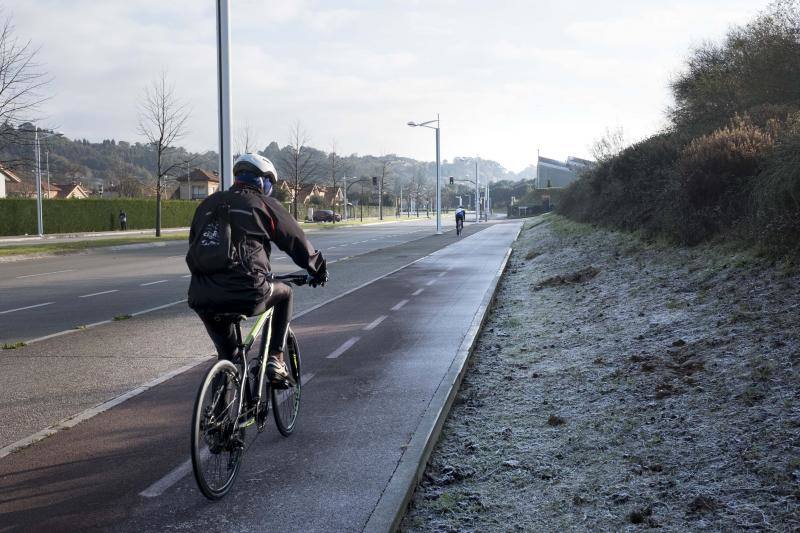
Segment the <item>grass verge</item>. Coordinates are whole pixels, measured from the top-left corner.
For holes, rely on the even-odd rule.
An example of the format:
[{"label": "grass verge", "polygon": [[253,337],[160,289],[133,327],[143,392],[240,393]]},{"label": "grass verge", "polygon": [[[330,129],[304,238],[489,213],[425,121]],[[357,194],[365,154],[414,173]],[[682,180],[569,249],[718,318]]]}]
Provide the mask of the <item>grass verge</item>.
[{"label": "grass verge", "polygon": [[0,246],[0,257],[46,254],[64,254],[81,252],[88,249],[115,246],[154,242],[188,240],[188,233],[170,233],[159,238],[152,236],[101,238],[73,242],[43,243],[8,246]]}]

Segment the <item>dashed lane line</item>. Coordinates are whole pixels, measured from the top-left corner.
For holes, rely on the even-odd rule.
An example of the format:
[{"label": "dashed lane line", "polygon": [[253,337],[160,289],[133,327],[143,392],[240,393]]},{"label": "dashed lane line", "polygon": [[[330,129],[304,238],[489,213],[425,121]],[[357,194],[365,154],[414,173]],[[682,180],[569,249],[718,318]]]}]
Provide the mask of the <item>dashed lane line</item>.
[{"label": "dashed lane line", "polygon": [[79,296],[79,298],[88,298],[117,292],[120,290],[115,289],[114,290],[110,290],[93,293]]},{"label": "dashed lane line", "polygon": [[418,288],[413,294],[412,292],[412,296],[417,296],[422,293],[425,289],[423,288]]},{"label": "dashed lane line", "polygon": [[434,279],[430,279],[426,284],[426,286],[430,286],[434,284],[438,280]]},{"label": "dashed lane line", "polygon": [[0,315],[5,314],[11,313],[19,311],[47,306],[52,304],[56,302],[47,302],[45,303],[37,304],[18,308],[2,311],[0,311]]},{"label": "dashed lane line", "polygon": [[18,276],[17,275],[15,279],[20,279],[34,277],[64,273],[73,272],[76,270],[72,269],[68,269],[70,270],[63,270],[51,272],[35,274],[30,274],[26,275]]},{"label": "dashed lane line", "polygon": [[363,328],[363,330],[368,331],[370,331],[375,328],[389,316],[387,315],[381,315],[376,319],[372,322]]},{"label": "dashed lane line", "polygon": [[340,346],[325,358],[329,359],[335,359],[342,355],[345,352],[359,341],[361,337],[352,337],[346,341]]},{"label": "dashed lane line", "polygon": [[409,302],[409,300],[407,299],[403,299],[405,300],[402,300],[396,304],[390,309],[393,311],[397,311],[399,310]]},{"label": "dashed lane line", "polygon": [[168,282],[167,278],[163,280],[160,280],[146,283],[140,284],[140,287],[150,286],[151,285],[163,283]]}]

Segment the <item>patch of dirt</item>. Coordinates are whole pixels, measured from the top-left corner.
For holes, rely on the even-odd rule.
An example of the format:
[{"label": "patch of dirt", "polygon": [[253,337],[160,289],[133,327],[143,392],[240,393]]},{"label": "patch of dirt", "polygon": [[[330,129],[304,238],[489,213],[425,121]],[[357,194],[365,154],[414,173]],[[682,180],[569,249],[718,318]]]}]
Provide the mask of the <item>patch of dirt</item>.
[{"label": "patch of dirt", "polygon": [[800,519],[800,276],[751,258],[735,256],[713,247],[673,248],[648,245],[628,235],[596,230],[559,219],[522,232],[450,416],[400,528],[404,531],[613,531],[659,528],[666,531],[709,530],[798,530]]},{"label": "patch of dirt", "polygon": [[600,271],[592,266],[589,266],[568,274],[561,274],[550,277],[534,286],[536,290],[540,290],[544,288],[579,283],[583,283],[592,279],[598,275]]}]

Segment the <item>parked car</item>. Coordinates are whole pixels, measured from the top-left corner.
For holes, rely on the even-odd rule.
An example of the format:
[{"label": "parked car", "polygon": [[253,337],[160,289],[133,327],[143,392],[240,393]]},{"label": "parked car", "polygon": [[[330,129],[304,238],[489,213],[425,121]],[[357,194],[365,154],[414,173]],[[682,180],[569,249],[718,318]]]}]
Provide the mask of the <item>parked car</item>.
[{"label": "parked car", "polygon": [[331,210],[315,210],[312,218],[314,222],[341,222],[341,215]]}]

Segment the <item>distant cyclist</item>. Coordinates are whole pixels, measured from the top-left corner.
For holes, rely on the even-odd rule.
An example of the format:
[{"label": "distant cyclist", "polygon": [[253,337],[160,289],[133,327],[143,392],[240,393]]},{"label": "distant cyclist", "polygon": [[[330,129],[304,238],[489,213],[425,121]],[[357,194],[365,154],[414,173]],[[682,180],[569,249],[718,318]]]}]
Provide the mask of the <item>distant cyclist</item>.
[{"label": "distant cyclist", "polygon": [[462,232],[465,219],[465,210],[460,205],[455,212],[455,217],[457,233],[460,236]]},{"label": "distant cyclist", "polygon": [[[292,288],[287,284],[269,279],[271,243],[275,244],[311,276],[311,286],[323,285],[328,279],[325,261],[320,251],[315,250],[296,221],[270,193],[277,180],[277,172],[269,159],[256,154],[245,154],[236,159],[233,170],[235,181],[230,190],[213,193],[197,207],[190,231],[190,250],[187,256],[187,263],[192,274],[188,297],[189,306],[198,313],[215,345],[220,359],[231,359],[236,352],[237,342],[232,315],[255,316],[273,307],[272,333],[268,354],[267,373],[270,381],[286,379],[289,374],[283,358],[287,333],[292,311]],[[228,256],[224,267],[219,267],[218,255],[212,257],[215,247],[223,249]]]}]

